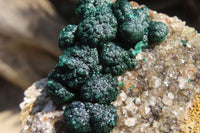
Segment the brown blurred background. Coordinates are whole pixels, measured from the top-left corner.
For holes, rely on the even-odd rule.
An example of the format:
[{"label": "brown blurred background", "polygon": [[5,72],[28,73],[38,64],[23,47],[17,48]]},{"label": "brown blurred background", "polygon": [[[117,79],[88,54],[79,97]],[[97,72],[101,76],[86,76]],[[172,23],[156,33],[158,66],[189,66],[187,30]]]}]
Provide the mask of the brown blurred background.
[{"label": "brown blurred background", "polygon": [[[68,24],[78,24],[78,19],[75,14],[75,0],[18,0],[20,1],[12,0],[0,0],[0,10],[1,8],[0,17],[0,83],[1,87],[0,92],[0,133],[14,133],[19,132],[20,128],[19,104],[23,99],[23,91],[34,82],[42,78],[47,77],[48,73],[52,70],[57,61],[58,57],[61,53],[57,46],[57,42],[59,31]],[[184,21],[186,21],[186,24],[195,28],[200,31],[200,0],[169,0],[165,1],[159,0],[135,0],[140,4],[146,4],[150,9],[167,14],[170,16],[177,16]]]}]

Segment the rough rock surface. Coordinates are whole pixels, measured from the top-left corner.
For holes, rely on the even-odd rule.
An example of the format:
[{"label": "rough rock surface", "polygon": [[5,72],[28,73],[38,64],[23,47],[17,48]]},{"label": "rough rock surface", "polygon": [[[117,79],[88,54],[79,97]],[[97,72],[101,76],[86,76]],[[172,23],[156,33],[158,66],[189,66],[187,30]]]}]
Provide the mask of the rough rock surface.
[{"label": "rough rock surface", "polygon": [[23,128],[21,132],[26,133],[32,132],[35,133],[37,132],[48,133],[55,131],[56,122],[62,121],[62,119],[63,111],[56,110],[56,108],[53,104],[53,102],[47,94],[46,89],[46,84],[47,80],[45,79],[43,79],[35,83],[25,91],[24,96],[25,94],[24,101],[20,104],[21,112],[22,126]]},{"label": "rough rock surface", "polygon": [[[154,133],[175,132],[173,133],[182,132],[200,132],[199,117],[200,81],[200,35],[192,28],[185,26],[185,22],[183,22],[176,17],[169,17],[163,14],[159,14],[154,11],[150,11],[150,18],[156,21],[160,21],[166,24],[169,29],[169,33],[166,39],[161,43],[155,46],[150,47],[136,56],[136,60],[138,61],[138,66],[131,70],[127,70],[123,75],[118,77],[120,84],[119,88],[120,92],[114,104],[117,108],[117,112],[119,117],[117,125],[111,133]],[[46,93],[46,80],[42,80],[37,82],[25,91],[25,96],[24,101],[20,106],[22,110],[22,120],[23,126],[22,133],[33,132],[57,132],[62,130],[62,111],[57,110]],[[132,3],[133,6],[137,7],[137,3]]]}]

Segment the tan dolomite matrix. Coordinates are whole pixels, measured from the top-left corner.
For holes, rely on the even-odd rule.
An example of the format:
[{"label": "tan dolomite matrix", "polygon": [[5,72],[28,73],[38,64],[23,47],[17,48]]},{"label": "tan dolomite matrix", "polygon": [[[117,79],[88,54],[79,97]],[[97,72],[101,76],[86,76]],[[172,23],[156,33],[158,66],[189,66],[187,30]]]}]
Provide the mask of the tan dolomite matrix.
[{"label": "tan dolomite matrix", "polygon": [[[200,80],[199,82],[200,74],[200,35],[192,28],[185,26],[185,22],[183,22],[176,17],[169,17],[166,15],[158,13],[154,11],[150,11],[150,19],[156,21],[160,21],[164,23],[168,26],[169,32],[167,37],[163,42],[159,44],[144,50],[135,57],[138,62],[138,66],[131,70],[127,70],[123,75],[118,77],[120,85],[119,88],[120,92],[116,100],[113,104],[117,107],[118,120],[117,125],[112,131],[112,133],[178,133],[180,132],[187,133],[191,132],[196,133],[200,133],[200,121],[199,117],[200,111]],[[46,93],[46,80],[41,80],[34,84],[26,90],[25,94],[24,103],[20,103],[23,127],[21,133],[47,133],[56,132],[58,133],[67,132],[64,128],[62,119],[63,115],[63,111],[58,111],[55,106]],[[136,9],[138,5],[135,3],[131,3]]]}]

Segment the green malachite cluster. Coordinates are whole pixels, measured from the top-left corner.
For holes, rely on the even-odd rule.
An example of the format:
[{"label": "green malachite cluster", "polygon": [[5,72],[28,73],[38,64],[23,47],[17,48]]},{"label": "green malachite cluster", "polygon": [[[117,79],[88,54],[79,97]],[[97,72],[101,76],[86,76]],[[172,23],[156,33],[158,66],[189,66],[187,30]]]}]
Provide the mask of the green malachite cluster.
[{"label": "green malachite cluster", "polygon": [[133,9],[127,0],[117,0],[116,3],[112,3],[108,0],[77,0],[77,8],[76,12],[81,21],[79,25],[68,25],[60,32],[59,39],[59,47],[63,52],[59,59],[59,60],[54,69],[49,75],[47,84],[48,88],[48,92],[54,102],[58,107],[66,105],[64,112],[64,121],[69,132],[76,133],[108,133],[115,127],[117,120],[116,108],[111,103],[116,100],[116,98],[119,92],[118,87],[119,84],[116,77],[122,74],[126,69],[134,68],[137,64],[135,56],[151,43],[157,43],[163,41],[168,33],[168,29],[166,25],[160,22],[150,21],[149,16],[149,11],[147,7],[144,7],[140,9]]}]

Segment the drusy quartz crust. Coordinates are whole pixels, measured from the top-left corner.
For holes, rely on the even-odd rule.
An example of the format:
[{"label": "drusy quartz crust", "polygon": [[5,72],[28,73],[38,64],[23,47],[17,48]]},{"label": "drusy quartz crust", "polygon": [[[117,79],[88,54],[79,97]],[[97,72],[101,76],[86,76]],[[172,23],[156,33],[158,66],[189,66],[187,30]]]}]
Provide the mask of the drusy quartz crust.
[{"label": "drusy quartz crust", "polygon": [[115,76],[122,75],[125,70],[133,68],[137,65],[135,58],[135,56],[139,53],[151,43],[158,43],[164,40],[169,30],[165,24],[160,22],[150,21],[149,16],[149,11],[147,7],[143,7],[139,9],[133,9],[127,0],[117,0],[114,4],[107,0],[78,0],[76,13],[80,19],[80,25],[68,25],[62,30],[59,36],[59,47],[63,52],[53,71],[49,74],[47,84],[48,88],[48,92],[55,104],[59,107],[65,105],[64,114],[64,122],[69,132],[76,133],[108,133],[116,126],[118,117],[116,111],[116,107],[112,104],[116,99],[119,92],[118,87],[119,84]]}]

